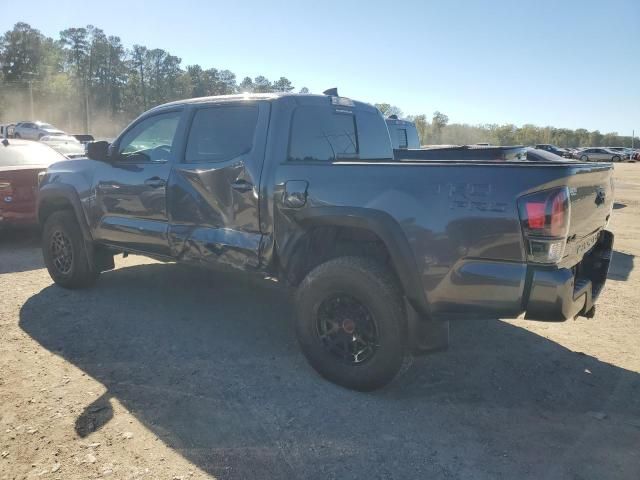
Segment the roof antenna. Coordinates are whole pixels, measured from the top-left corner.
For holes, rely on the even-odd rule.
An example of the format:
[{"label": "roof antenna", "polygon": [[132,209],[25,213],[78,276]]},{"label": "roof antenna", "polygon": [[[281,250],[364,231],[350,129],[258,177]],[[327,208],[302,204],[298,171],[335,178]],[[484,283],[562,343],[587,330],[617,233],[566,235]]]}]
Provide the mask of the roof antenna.
[{"label": "roof antenna", "polygon": [[338,93],[337,87],[333,87],[335,88],[326,89],[328,90],[323,91],[323,94],[329,96],[339,96]]}]

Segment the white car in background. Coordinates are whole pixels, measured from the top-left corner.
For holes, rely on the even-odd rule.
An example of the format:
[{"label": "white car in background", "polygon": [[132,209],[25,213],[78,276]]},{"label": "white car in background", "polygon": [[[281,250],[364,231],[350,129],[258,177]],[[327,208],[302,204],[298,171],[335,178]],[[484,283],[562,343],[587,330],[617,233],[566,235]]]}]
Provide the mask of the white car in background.
[{"label": "white car in background", "polygon": [[596,161],[619,162],[630,158],[622,152],[613,151],[606,148],[599,147],[597,148],[586,148],[573,155],[578,158],[582,161]]},{"label": "white car in background", "polygon": [[20,138],[30,140],[39,140],[43,137],[48,136],[67,135],[62,130],[58,129],[52,125],[44,122],[37,121],[35,122],[20,122],[15,125],[13,136],[16,138]]},{"label": "white car in background", "polygon": [[86,146],[74,137],[69,135],[54,135],[50,136],[44,136],[40,138],[40,142],[45,144],[62,154],[71,159],[85,157],[86,155]]}]

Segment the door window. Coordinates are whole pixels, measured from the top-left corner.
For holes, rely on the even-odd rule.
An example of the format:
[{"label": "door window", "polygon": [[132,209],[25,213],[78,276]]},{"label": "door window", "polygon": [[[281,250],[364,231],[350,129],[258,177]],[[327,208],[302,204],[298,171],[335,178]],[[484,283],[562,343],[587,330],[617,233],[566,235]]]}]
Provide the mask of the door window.
[{"label": "door window", "polygon": [[188,137],[185,159],[186,163],[215,162],[223,162],[248,153],[252,150],[258,116],[258,108],[254,105],[229,105],[216,107],[203,108],[196,111]]},{"label": "door window", "polygon": [[118,160],[125,162],[162,162],[170,160],[172,155],[175,136],[181,115],[180,111],[159,114],[146,118],[127,131],[120,141],[118,151]]}]

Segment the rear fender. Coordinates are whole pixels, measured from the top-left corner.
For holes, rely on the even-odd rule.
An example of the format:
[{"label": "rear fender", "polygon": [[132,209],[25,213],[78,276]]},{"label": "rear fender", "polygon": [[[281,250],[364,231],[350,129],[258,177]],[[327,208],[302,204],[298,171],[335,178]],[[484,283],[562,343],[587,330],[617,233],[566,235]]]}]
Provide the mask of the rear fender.
[{"label": "rear fender", "polygon": [[[373,233],[382,240],[390,256],[392,263],[405,295],[410,304],[422,315],[429,316],[428,303],[423,291],[414,255],[400,225],[388,214],[378,210],[356,207],[315,207],[295,212],[294,216],[295,222],[305,230],[318,226],[352,227],[367,230]],[[279,252],[286,257],[288,252]]]}]

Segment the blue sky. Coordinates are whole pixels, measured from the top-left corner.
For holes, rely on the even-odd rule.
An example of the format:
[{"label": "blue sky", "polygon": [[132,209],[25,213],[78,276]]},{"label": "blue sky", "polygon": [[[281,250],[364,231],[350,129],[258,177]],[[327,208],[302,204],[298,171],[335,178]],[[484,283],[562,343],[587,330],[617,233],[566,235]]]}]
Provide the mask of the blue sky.
[{"label": "blue sky", "polygon": [[428,113],[439,110],[447,114],[452,122],[533,124],[617,132],[630,135],[633,128],[640,133],[640,0],[558,0],[432,1],[428,0],[376,1],[257,1],[225,2],[184,0],[142,2],[113,0],[98,3],[77,0],[29,1],[28,8],[1,8],[0,31],[7,31],[16,21],[24,21],[52,37],[66,27],[92,24],[105,30],[107,34],[120,36],[127,47],[136,43],[164,49],[183,59],[183,66],[191,63],[232,70],[238,77],[264,75],[271,79],[287,76],[297,88],[307,86],[314,94],[336,85],[342,95],[370,102],[387,102],[398,106],[407,114]]}]

